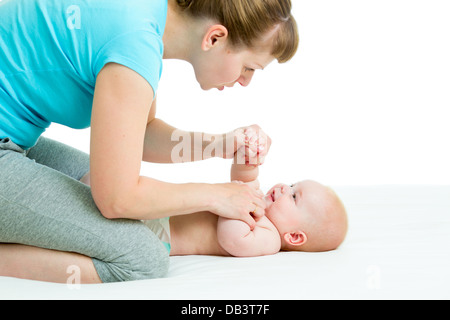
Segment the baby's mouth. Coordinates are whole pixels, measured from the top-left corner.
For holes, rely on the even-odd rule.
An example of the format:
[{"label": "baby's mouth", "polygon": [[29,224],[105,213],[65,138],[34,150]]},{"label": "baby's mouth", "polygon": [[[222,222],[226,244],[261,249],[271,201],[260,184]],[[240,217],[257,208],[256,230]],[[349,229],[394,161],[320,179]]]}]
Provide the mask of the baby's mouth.
[{"label": "baby's mouth", "polygon": [[275,203],[275,190],[270,191],[272,192],[266,194],[265,198],[269,201],[273,203],[274,201]]},{"label": "baby's mouth", "polygon": [[272,192],[265,195],[264,199],[266,203],[266,209],[270,207],[274,202],[274,196]]}]

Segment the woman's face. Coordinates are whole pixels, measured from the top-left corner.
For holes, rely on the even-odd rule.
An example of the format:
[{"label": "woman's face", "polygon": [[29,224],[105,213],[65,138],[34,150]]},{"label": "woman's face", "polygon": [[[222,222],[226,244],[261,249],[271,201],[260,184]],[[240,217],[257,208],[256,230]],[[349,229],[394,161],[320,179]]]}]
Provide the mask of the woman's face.
[{"label": "woman's face", "polygon": [[237,83],[245,87],[249,85],[253,77],[256,70],[262,70],[274,60],[274,57],[265,52],[261,52],[257,53],[248,49],[232,50],[226,42],[221,42],[208,50],[199,52],[193,64],[197,80],[203,90],[217,89],[222,90],[226,87],[232,87]]}]

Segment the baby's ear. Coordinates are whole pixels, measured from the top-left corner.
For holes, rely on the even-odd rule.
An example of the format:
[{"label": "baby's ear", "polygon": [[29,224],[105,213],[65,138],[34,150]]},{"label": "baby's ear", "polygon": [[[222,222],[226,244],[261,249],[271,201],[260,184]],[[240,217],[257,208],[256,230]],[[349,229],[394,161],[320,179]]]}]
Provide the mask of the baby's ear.
[{"label": "baby's ear", "polygon": [[285,243],[291,246],[298,246],[298,247],[306,243],[307,241],[307,237],[305,233],[301,231],[295,231],[297,232],[285,233],[284,236]]}]

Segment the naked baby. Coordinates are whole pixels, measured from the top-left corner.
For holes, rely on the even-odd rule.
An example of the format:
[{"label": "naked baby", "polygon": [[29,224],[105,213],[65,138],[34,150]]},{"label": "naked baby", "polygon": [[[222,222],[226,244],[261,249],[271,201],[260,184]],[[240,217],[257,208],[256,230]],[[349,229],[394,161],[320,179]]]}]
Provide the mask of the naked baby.
[{"label": "naked baby", "polygon": [[[278,184],[273,187],[265,194],[264,199],[266,204],[265,215],[256,222],[256,226],[252,229],[245,221],[225,219],[209,212],[203,212],[182,216],[173,217],[169,219],[144,221],[162,240],[170,251],[170,256],[187,255],[211,255],[249,257],[275,254],[280,251],[297,251],[316,252],[333,250],[338,248],[345,238],[347,231],[347,215],[343,204],[333,190],[314,181],[300,181],[292,185]],[[247,148],[247,155],[237,153],[231,169],[231,180],[236,183],[247,183],[254,188],[259,188],[258,178],[259,170],[258,166],[245,164],[245,157],[249,157]],[[249,143],[257,148],[252,151],[258,153],[258,141],[250,138]]]},{"label": "naked baby", "polygon": [[[171,255],[217,255],[243,257],[250,257],[274,254],[280,251],[299,251],[316,252],[334,250],[343,242],[347,231],[347,218],[344,207],[339,199],[332,190],[314,181],[302,181],[290,186],[279,184],[270,189],[264,198],[267,204],[265,216],[256,222],[256,227],[252,230],[248,224],[242,221],[222,218],[208,212],[204,212],[183,216],[174,217],[170,219]],[[239,169],[233,164],[232,174],[239,175]]]}]

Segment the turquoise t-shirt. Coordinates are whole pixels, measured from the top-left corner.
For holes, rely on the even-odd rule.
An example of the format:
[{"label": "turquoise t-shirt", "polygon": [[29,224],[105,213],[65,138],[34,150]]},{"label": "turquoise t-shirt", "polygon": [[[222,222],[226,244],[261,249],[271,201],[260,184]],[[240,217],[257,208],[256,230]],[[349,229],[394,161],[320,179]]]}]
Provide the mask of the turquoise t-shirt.
[{"label": "turquoise t-shirt", "polygon": [[97,75],[106,64],[112,62],[123,65],[135,71],[148,81],[156,94],[162,70],[163,46],[162,40],[167,16],[167,0],[2,0],[0,4],[0,138],[8,138],[25,149],[32,147],[39,137],[52,122],[78,129],[86,128],[90,126],[94,89]]}]

